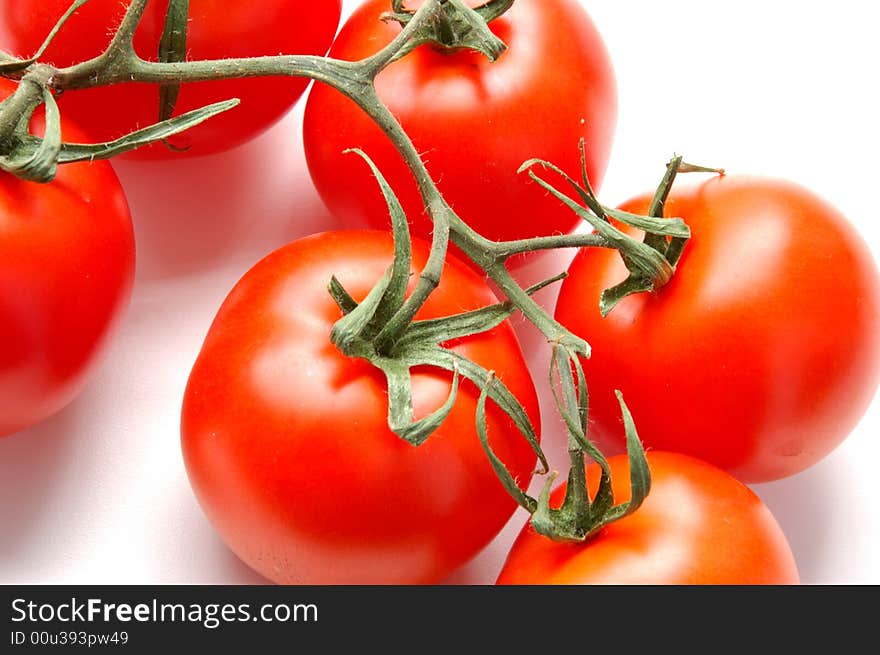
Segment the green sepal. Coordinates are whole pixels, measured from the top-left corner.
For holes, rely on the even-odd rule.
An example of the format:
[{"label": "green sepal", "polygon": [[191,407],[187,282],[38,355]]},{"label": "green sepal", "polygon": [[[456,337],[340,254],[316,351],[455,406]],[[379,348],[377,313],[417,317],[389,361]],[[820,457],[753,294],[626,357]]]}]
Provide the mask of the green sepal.
[{"label": "green sepal", "polygon": [[[439,343],[443,343],[468,336],[489,331],[498,326],[508,319],[515,309],[514,305],[509,301],[492,305],[473,311],[436,319],[430,319],[413,322],[399,342],[402,346],[417,341]],[[567,272],[564,272],[526,289],[526,293],[531,295],[567,277]]]},{"label": "green sepal", "polygon": [[579,432],[574,435],[575,445],[599,465],[601,472],[599,485],[590,506],[590,521],[596,521],[598,517],[604,516],[614,503],[610,467],[604,455],[587,436],[589,424],[589,397],[586,378],[580,359],[574,354],[569,353],[569,360],[574,368],[577,387],[577,397],[579,405],[579,413],[582,418]]},{"label": "green sepal", "polygon": [[644,216],[606,207],[605,211],[608,216],[620,222],[641,230],[652,236],[688,239],[692,235],[689,227],[681,218],[673,218],[667,219]]},{"label": "green sepal", "polygon": [[[587,437],[589,407],[589,397],[584,372],[577,354],[571,353],[557,345],[553,351],[550,370],[550,385],[559,412],[568,430],[570,463],[569,484],[563,504],[558,511],[558,517],[568,539],[582,539],[589,533],[593,525],[600,521],[613,503],[613,498],[610,483],[610,468],[604,455]],[[588,456],[599,465],[602,472],[599,488],[591,501],[584,473],[584,455]]]},{"label": "green sepal", "polygon": [[345,316],[357,308],[358,304],[349,293],[345,289],[336,277],[332,276],[328,286],[328,291]]},{"label": "green sepal", "polygon": [[415,321],[409,328],[398,342],[399,347],[405,347],[409,344],[417,342],[423,342],[444,343],[475,334],[492,330],[509,318],[513,310],[512,304],[506,303],[500,303],[476,310],[444,318]]},{"label": "green sepal", "polygon": [[59,108],[50,89],[43,87],[43,103],[45,107],[45,135],[36,145],[33,149],[17,148],[8,156],[0,156],[0,169],[10,173],[22,179],[42,183],[50,181],[54,178],[57,172],[58,156],[62,148],[61,122]]},{"label": "green sepal", "polygon": [[623,395],[619,390],[615,392],[621,409],[624,423],[628,456],[630,468],[631,499],[628,503],[624,515],[631,514],[640,507],[649,494],[651,486],[651,475],[643,445],[638,435],[635,423],[631,413],[624,400]]},{"label": "green sepal", "polygon": [[[545,473],[550,469],[546,456],[541,447],[535,430],[528,415],[522,405],[501,379],[493,375],[493,383],[486,388],[490,398],[513,422],[520,434],[525,438],[540,462],[539,473]],[[436,359],[433,363],[449,370],[456,370],[482,390],[489,378],[489,371],[455,352],[442,349],[437,349],[449,357],[446,361],[440,358]]]},{"label": "green sepal", "polygon": [[487,2],[473,9],[487,24],[505,13],[514,5],[514,0],[488,0]]},{"label": "green sepal", "polygon": [[610,313],[622,300],[631,295],[647,292],[652,292],[654,289],[654,285],[651,281],[644,278],[639,275],[631,273],[627,279],[621,283],[603,291],[600,297],[600,313],[602,317],[607,317]]},{"label": "green sepal", "polygon": [[[143,146],[160,141],[186,130],[238,105],[239,101],[234,99],[213,104],[131,133],[111,142],[92,144],[62,143],[56,159],[57,164],[65,164],[78,162],[108,159]],[[20,143],[10,157],[0,157],[0,168],[12,172],[7,166],[6,161],[25,161],[34,157],[37,152],[44,148],[44,139],[30,135],[21,138]],[[35,181],[48,182],[53,178],[45,177]]]},{"label": "green sepal", "polygon": [[[558,409],[566,426],[570,440],[569,450],[581,449],[604,469],[608,470],[607,460],[598,448],[587,438],[588,418],[588,395],[583,369],[577,357],[566,350],[557,346],[554,350],[551,360],[550,385]],[[570,369],[574,368],[577,381],[577,388]]]},{"label": "green sepal", "polygon": [[179,134],[216,116],[237,107],[241,101],[237,99],[230,99],[202,107],[133,132],[114,141],[91,145],[77,144],[64,144],[58,163],[67,163],[97,159],[107,159],[141,147],[162,141],[172,136]]},{"label": "green sepal", "polygon": [[[534,531],[555,541],[569,541],[561,533],[571,532],[568,530],[560,530],[558,510],[554,510],[550,505],[550,499],[553,485],[558,476],[555,471],[550,473],[545,481],[529,521]],[[576,537],[573,541],[579,541]]]},{"label": "green sepal", "polygon": [[346,314],[332,326],[330,339],[343,354],[368,358],[373,354],[370,350],[368,340],[362,338],[363,332],[372,321],[379,308],[392,277],[392,267],[389,267],[379,281],[371,290],[363,301],[357,307]]},{"label": "green sepal", "polygon": [[508,493],[520,506],[532,513],[537,512],[539,505],[537,501],[522,490],[518,482],[512,475],[507,467],[494,451],[489,443],[486,413],[486,403],[492,392],[495,380],[494,374],[490,373],[481,386],[481,392],[478,400],[476,412],[476,426],[478,437],[486,455],[497,476]]},{"label": "green sepal", "polygon": [[408,366],[396,361],[390,361],[384,366],[380,366],[386,376],[389,397],[388,410],[388,423],[391,430],[400,438],[410,444],[417,447],[421,445],[441,426],[453,409],[458,394],[460,377],[457,370],[453,372],[453,378],[450,392],[444,404],[425,418],[414,421],[411,385],[411,374]]},{"label": "green sepal", "polygon": [[384,176],[369,156],[360,148],[347,149],[343,154],[356,154],[366,162],[374,176],[384,197],[391,221],[394,244],[394,258],[391,268],[390,278],[379,308],[370,327],[370,336],[377,334],[387,322],[404,305],[412,264],[412,245],[408,222],[401,204]]}]

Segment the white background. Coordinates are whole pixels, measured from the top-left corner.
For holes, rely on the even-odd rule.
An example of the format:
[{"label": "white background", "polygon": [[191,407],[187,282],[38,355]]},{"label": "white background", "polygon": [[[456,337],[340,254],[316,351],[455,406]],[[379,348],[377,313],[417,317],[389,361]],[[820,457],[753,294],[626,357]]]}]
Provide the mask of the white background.
[{"label": "white background", "polygon": [[[138,241],[138,275],[130,311],[85,392],[63,412],[38,427],[0,441],[0,583],[262,583],[226,549],[203,516],[189,488],[179,451],[179,408],[187,376],[214,313],[232,285],[258,259],[294,237],[337,226],[312,190],[300,151],[301,103],[286,119],[257,141],[225,155],[164,165],[123,162],[116,166],[130,198]],[[665,162],[677,151],[692,161],[726,167],[728,171],[781,175],[809,186],[839,206],[860,229],[877,257],[880,246],[877,185],[880,142],[876,73],[880,50],[875,32],[880,13],[873,2],[841,0],[836,3],[752,0],[733,3],[595,0],[584,2],[606,39],[619,77],[620,117],[616,146],[602,195],[609,205],[654,186]],[[880,583],[880,482],[874,469],[879,458],[880,403],[876,400],[858,428],[826,461],[791,479],[755,487],[784,527],[806,583]],[[449,582],[492,583],[524,516],[519,512],[490,547]],[[549,452],[562,452],[562,432],[549,403],[544,402],[544,438]],[[524,344],[538,380],[545,375],[545,351],[524,328]],[[533,268],[535,278],[566,263],[562,257]],[[358,3],[346,0],[344,16]]]}]

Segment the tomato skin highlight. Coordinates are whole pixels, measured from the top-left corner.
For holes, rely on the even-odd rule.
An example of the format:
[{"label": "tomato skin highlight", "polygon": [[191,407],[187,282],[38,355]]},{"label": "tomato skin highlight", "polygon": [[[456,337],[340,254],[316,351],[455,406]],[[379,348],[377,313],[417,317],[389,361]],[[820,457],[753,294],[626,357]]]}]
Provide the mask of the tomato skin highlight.
[{"label": "tomato skin highlight", "polygon": [[[510,47],[494,64],[475,52],[444,53],[424,46],[386,68],[376,79],[377,92],[411,138],[447,201],[470,226],[491,240],[515,239],[572,231],[580,219],[516,170],[529,158],[542,156],[574,174],[580,172],[579,138],[587,141],[587,169],[598,188],[608,163],[617,115],[616,85],[609,56],[598,32],[578,2],[567,0],[518,0],[506,14],[490,24],[492,29]],[[346,148],[361,147],[377,164],[399,196],[416,235],[427,238],[433,230],[411,174],[385,135],[354,103],[323,84],[314,86],[308,99],[304,121],[305,150],[312,179],[327,207],[350,226],[388,229],[388,212],[368,170],[355,158],[341,154]],[[329,54],[353,61],[373,54],[399,34],[400,27],[377,19],[390,8],[386,0],[371,0],[361,5],[343,26]],[[418,1],[406,5],[416,9]]]},{"label": "tomato skin highlight", "polygon": [[[111,166],[104,161],[60,166],[55,180],[47,185],[24,181],[0,171],[0,436],[7,436],[37,424],[65,407],[80,392],[129,302],[134,275],[135,253],[133,229],[126,198]],[[16,85],[0,78],[0,102],[13,92]],[[77,136],[76,127],[63,120],[62,130],[65,135]],[[34,118],[33,131],[42,132],[42,119]]]},{"label": "tomato skin highlight", "polygon": [[[188,60],[287,54],[325,54],[341,19],[341,0],[262,0],[258,2],[229,2],[225,0],[191,0],[187,42]],[[307,89],[307,78],[259,78],[183,84],[175,110],[175,116],[215,102],[236,98],[243,102],[237,107],[171,139],[173,144],[185,152],[172,151],[159,143],[125,155],[136,159],[165,159],[183,156],[198,156],[226,150],[249,141],[278,121]],[[159,86],[150,84],[123,84],[110,87],[71,91],[58,100],[63,113],[78,123],[93,141],[108,141],[157,122],[159,110]],[[102,54],[129,4],[114,0],[91,0],[73,16],[41,59],[60,67],[77,64]],[[68,0],[0,0],[0,49],[22,56],[32,56],[54,25],[72,3]],[[150,0],[135,36],[135,51],[146,60],[156,61],[169,0]]]},{"label": "tomato skin highlight", "polygon": [[[325,288],[335,274],[355,299],[362,300],[391,263],[393,248],[389,233],[353,231],[324,233],[298,240],[276,251],[251,269],[229,294],[210,329],[187,384],[182,413],[182,447],[188,475],[204,511],[231,549],[252,568],[277,583],[338,584],[401,584],[438,582],[487,545],[517,507],[498,481],[480,445],[475,429],[476,387],[463,380],[453,413],[423,447],[415,448],[391,433],[387,425],[387,386],[383,375],[368,362],[343,356],[329,340],[331,326],[342,314]],[[488,333],[456,341],[454,349],[498,374],[526,409],[535,426],[541,425],[536,394],[512,328],[506,323]],[[485,282],[463,264],[449,258],[441,285],[420,312],[419,318],[440,317],[496,302]],[[522,483],[527,485],[537,460],[508,417],[489,403],[489,435],[494,448]],[[451,386],[451,373],[427,368],[414,373],[413,392],[417,418],[444,404]],[[421,269],[427,258],[427,244],[414,242],[414,269]]]},{"label": "tomato skin highlight", "polygon": [[[750,489],[726,473],[702,461],[680,454],[651,451],[647,456],[653,479],[652,490],[643,505],[633,514],[606,527],[585,543],[558,543],[539,535],[527,524],[516,539],[496,583],[505,585],[620,584],[653,585],[790,585],[800,583],[797,567],[789,545],[778,523],[764,504]],[[616,503],[629,500],[629,465],[625,455],[610,458]],[[599,467],[594,464],[587,469],[590,488],[596,489],[599,478]],[[563,500],[564,483],[551,495],[551,506],[557,507]]]},{"label": "tomato skin highlight", "polygon": [[[648,447],[686,453],[716,464],[748,483],[788,477],[817,463],[842,442],[863,415],[875,392],[880,371],[880,294],[877,270],[866,245],[840,212],[814,194],[792,183],[769,179],[729,176],[674,189],[665,214],[683,218],[694,232],[672,281],[656,294],[628,298],[604,320],[598,310],[600,292],[625,278],[617,255],[596,250],[579,252],[561,289],[555,317],[593,345],[593,355],[584,365],[591,393],[591,415],[597,441],[612,453],[623,448],[613,390],[620,388],[638,421],[640,434]],[[645,196],[624,204],[623,209],[644,213],[650,200]]]}]

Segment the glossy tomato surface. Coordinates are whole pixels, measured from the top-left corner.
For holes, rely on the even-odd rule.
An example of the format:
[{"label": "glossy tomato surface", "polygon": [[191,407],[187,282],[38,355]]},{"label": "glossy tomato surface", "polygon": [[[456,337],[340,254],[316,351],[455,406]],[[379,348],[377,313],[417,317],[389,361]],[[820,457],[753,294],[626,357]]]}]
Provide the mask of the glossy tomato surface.
[{"label": "glossy tomato surface", "polygon": [[[610,251],[583,251],[576,256],[561,290],[555,317],[593,345],[593,357],[584,364],[591,393],[591,415],[597,437],[609,448],[622,448],[614,389],[621,389],[637,419],[640,435],[650,448],[688,453],[714,463],[746,481],[767,481],[792,475],[820,461],[846,437],[859,420],[875,393],[880,365],[880,295],[877,270],[865,243],[836,208],[800,186],[771,179],[727,176],[674,190],[666,209],[667,216],[681,216],[694,232],[671,282],[655,294],[627,298],[604,320],[598,310],[601,291],[623,280],[626,274],[618,256]],[[645,213],[649,202],[647,195],[625,204],[624,209]]]},{"label": "glossy tomato surface", "polygon": [[[205,512],[230,548],[250,566],[274,582],[325,584],[371,583],[384,584],[437,582],[484,547],[510,517],[516,506],[498,481],[480,445],[475,429],[476,387],[463,382],[454,409],[438,432],[418,449],[402,441],[387,428],[387,386],[383,375],[366,361],[344,357],[329,340],[330,330],[342,314],[326,290],[333,274],[356,299],[363,299],[392,261],[391,236],[378,231],[325,232],[298,240],[274,252],[251,269],[229,294],[212,325],[191,374],[185,394],[182,417],[182,447],[191,483]],[[491,332],[454,343],[455,350],[498,374],[523,405],[536,427],[540,421],[535,391],[512,328],[505,323]],[[440,317],[496,302],[486,284],[462,263],[448,261],[441,285],[422,310],[420,318]],[[493,447],[523,485],[529,480],[537,459],[509,419],[490,403],[489,432]],[[429,368],[413,374],[415,417],[423,416],[444,404],[450,390],[451,374]],[[425,243],[414,243],[414,268],[421,269],[428,255]]]},{"label": "glossy tomato surface", "polygon": [[[580,3],[572,0],[518,0],[510,11],[490,24],[494,32],[510,47],[494,64],[475,52],[446,53],[424,46],[381,72],[376,81],[378,95],[403,125],[448,202],[466,222],[489,239],[514,239],[570,231],[580,220],[516,170],[531,157],[546,158],[576,176],[580,170],[578,139],[586,138],[589,177],[599,186],[609,158],[617,112],[616,87],[611,64],[602,39]],[[359,147],[374,159],[398,194],[417,235],[428,236],[432,229],[411,174],[383,132],[352,102],[324,85],[316,85],[309,95],[304,122],[305,149],[312,178],[326,205],[335,215],[353,225],[387,228],[389,214],[370,174],[361,161],[343,153],[346,148]],[[357,60],[376,53],[400,32],[399,24],[381,22],[378,17],[389,9],[388,0],[371,0],[360,6],[343,26],[330,54],[344,60]],[[408,2],[407,7],[416,8],[420,2]]]},{"label": "glossy tomato surface", "polygon": [[[188,60],[287,54],[325,54],[338,27],[342,0],[262,0],[258,2],[230,2],[226,0],[190,0],[187,46]],[[251,139],[280,119],[303,93],[308,83],[306,79],[263,78],[187,84],[182,87],[174,115],[230,98],[241,98],[241,105],[172,139],[172,143],[190,155],[201,155],[228,149]],[[62,111],[83,127],[93,141],[107,141],[158,121],[159,94],[157,85],[127,84],[66,93],[61,102]],[[116,0],[91,0],[72,17],[41,60],[62,67],[85,61],[104,52],[129,3]],[[71,4],[70,0],[0,0],[0,48],[21,56],[31,56]],[[135,50],[143,59],[157,60],[168,0],[150,0],[135,37]],[[128,155],[140,158],[162,158],[182,155],[159,144]]]},{"label": "glossy tomato surface", "polygon": [[[514,543],[498,579],[498,584],[589,584],[694,585],[797,584],[799,579],[796,563],[782,530],[763,502],[747,487],[728,474],[706,463],[684,455],[652,451],[647,454],[653,482],[649,497],[634,514],[608,526],[584,544],[558,543],[536,534],[528,524]],[[625,455],[610,459],[616,503],[629,500],[629,467]],[[559,506],[566,490],[563,485],[552,493],[551,506]],[[597,488],[599,468],[593,465],[588,472],[591,489]]]},{"label": "glossy tomato surface", "polygon": [[[133,231],[125,195],[110,165],[104,162],[62,165],[55,180],[47,185],[24,181],[0,171],[0,436],[8,435],[43,421],[69,403],[81,389],[108,338],[128,303],[134,274],[135,253]],[[0,101],[15,89],[12,83],[0,79]],[[62,127],[64,135],[77,136],[76,128],[65,122]],[[40,133],[42,120],[34,119],[33,131]]]}]

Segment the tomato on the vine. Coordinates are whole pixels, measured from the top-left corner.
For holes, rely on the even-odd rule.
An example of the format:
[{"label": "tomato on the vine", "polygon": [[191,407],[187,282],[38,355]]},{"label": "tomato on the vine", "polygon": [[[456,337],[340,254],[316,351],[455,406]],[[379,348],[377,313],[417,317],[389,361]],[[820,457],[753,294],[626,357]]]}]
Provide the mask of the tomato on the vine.
[{"label": "tomato on the vine", "polygon": [[[702,461],[680,454],[651,451],[647,456],[652,478],[652,492],[635,513],[605,527],[584,543],[557,543],[538,534],[527,524],[513,545],[498,578],[498,584],[590,584],[693,585],[798,584],[799,576],[791,549],[780,527],[765,504],[747,487],[725,472]],[[610,459],[616,503],[629,500],[629,465],[626,456],[620,455]],[[596,489],[600,471],[596,464],[588,469],[589,483]],[[551,506],[558,506],[566,492],[564,484],[551,495]]]},{"label": "tomato on the vine", "polygon": [[[128,303],[134,275],[135,252],[133,231],[126,198],[111,166],[105,162],[64,164],[51,184],[26,182],[0,170],[0,437],[37,424],[67,405],[85,385],[90,371]],[[0,102],[13,92],[16,85],[0,78]],[[66,138],[77,139],[76,127],[64,121],[61,128]],[[42,119],[34,118],[32,129],[38,134],[42,129]]]},{"label": "tomato on the vine", "polygon": [[[341,0],[262,0],[258,2],[229,2],[225,0],[190,0],[187,40],[188,59],[215,59],[285,54],[325,54],[333,38],[341,16]],[[159,143],[133,152],[129,157],[156,158],[180,156],[179,148],[191,155],[208,154],[240,145],[261,133],[284,115],[307,88],[308,79],[262,77],[184,84],[181,88],[175,115],[223,100],[239,97],[241,105],[171,139],[175,152]],[[159,115],[159,86],[146,84],[127,84],[69,92],[59,99],[63,114],[75,120],[93,140],[107,141],[157,122]],[[104,52],[129,3],[116,0],[90,0],[71,18],[40,60],[61,67],[78,64]],[[0,0],[0,49],[24,57],[32,55],[71,4],[71,0]],[[157,60],[169,0],[151,0],[133,41],[138,55],[147,60]]]},{"label": "tomato on the vine", "polygon": [[[585,137],[587,148],[587,171],[598,187],[609,159],[617,111],[616,86],[609,58],[601,37],[580,4],[573,0],[520,0],[489,26],[510,47],[494,64],[473,51],[447,53],[425,45],[387,67],[376,79],[377,92],[411,138],[447,201],[468,224],[489,239],[506,240],[571,231],[578,223],[577,215],[547,197],[543,190],[516,173],[523,161],[536,156],[579,171],[578,140]],[[416,235],[427,237],[432,229],[411,174],[387,137],[353,102],[323,84],[315,84],[307,103],[303,129],[306,153],[312,179],[330,211],[352,225],[388,228],[388,212],[370,174],[354,159],[341,154],[346,148],[359,147],[368,153],[398,193]],[[342,28],[329,54],[340,59],[356,60],[375,54],[402,30],[398,23],[380,21],[380,15],[390,9],[388,0],[370,0],[359,7]],[[420,2],[407,2],[406,7],[416,9]]]},{"label": "tomato on the vine", "polygon": [[[229,547],[248,565],[278,583],[427,583],[439,581],[485,546],[517,507],[499,482],[481,446],[475,426],[475,410],[480,393],[472,383],[462,381],[452,413],[424,445],[415,448],[392,433],[387,424],[388,398],[385,376],[368,361],[344,357],[330,341],[331,327],[343,314],[326,289],[334,274],[355,300],[362,300],[391,263],[394,248],[388,232],[351,231],[323,233],[300,239],[272,253],[244,275],[226,299],[212,325],[189,378],[182,410],[182,448],[190,480],[202,507]],[[512,328],[506,323],[488,332],[460,339],[447,346],[497,374],[521,403],[535,426],[540,424],[535,390]],[[485,282],[463,263],[448,259],[440,285],[421,310],[418,318],[436,318],[475,309],[497,302]],[[529,483],[537,457],[507,415],[490,403],[488,415],[489,436],[494,449],[522,485]],[[432,367],[413,370],[412,387],[416,418],[443,406],[451,390],[452,374]],[[413,267],[423,267],[429,251],[424,241],[413,242]]]},{"label": "tomato on the vine", "polygon": [[[591,391],[591,417],[597,439],[608,449],[621,448],[618,412],[613,391],[620,388],[639,423],[639,431],[647,447],[686,453],[707,460],[746,481],[767,481],[792,475],[818,462],[843,441],[860,419],[875,393],[880,369],[880,287],[877,270],[866,245],[840,212],[811,192],[790,182],[728,175],[673,190],[665,214],[683,218],[693,233],[671,282],[653,294],[628,297],[603,320],[598,310],[600,293],[627,277],[618,253],[596,250],[579,252],[561,289],[555,317],[593,345],[592,357],[583,363]],[[626,203],[622,208],[639,214],[648,210],[649,196]]]}]

